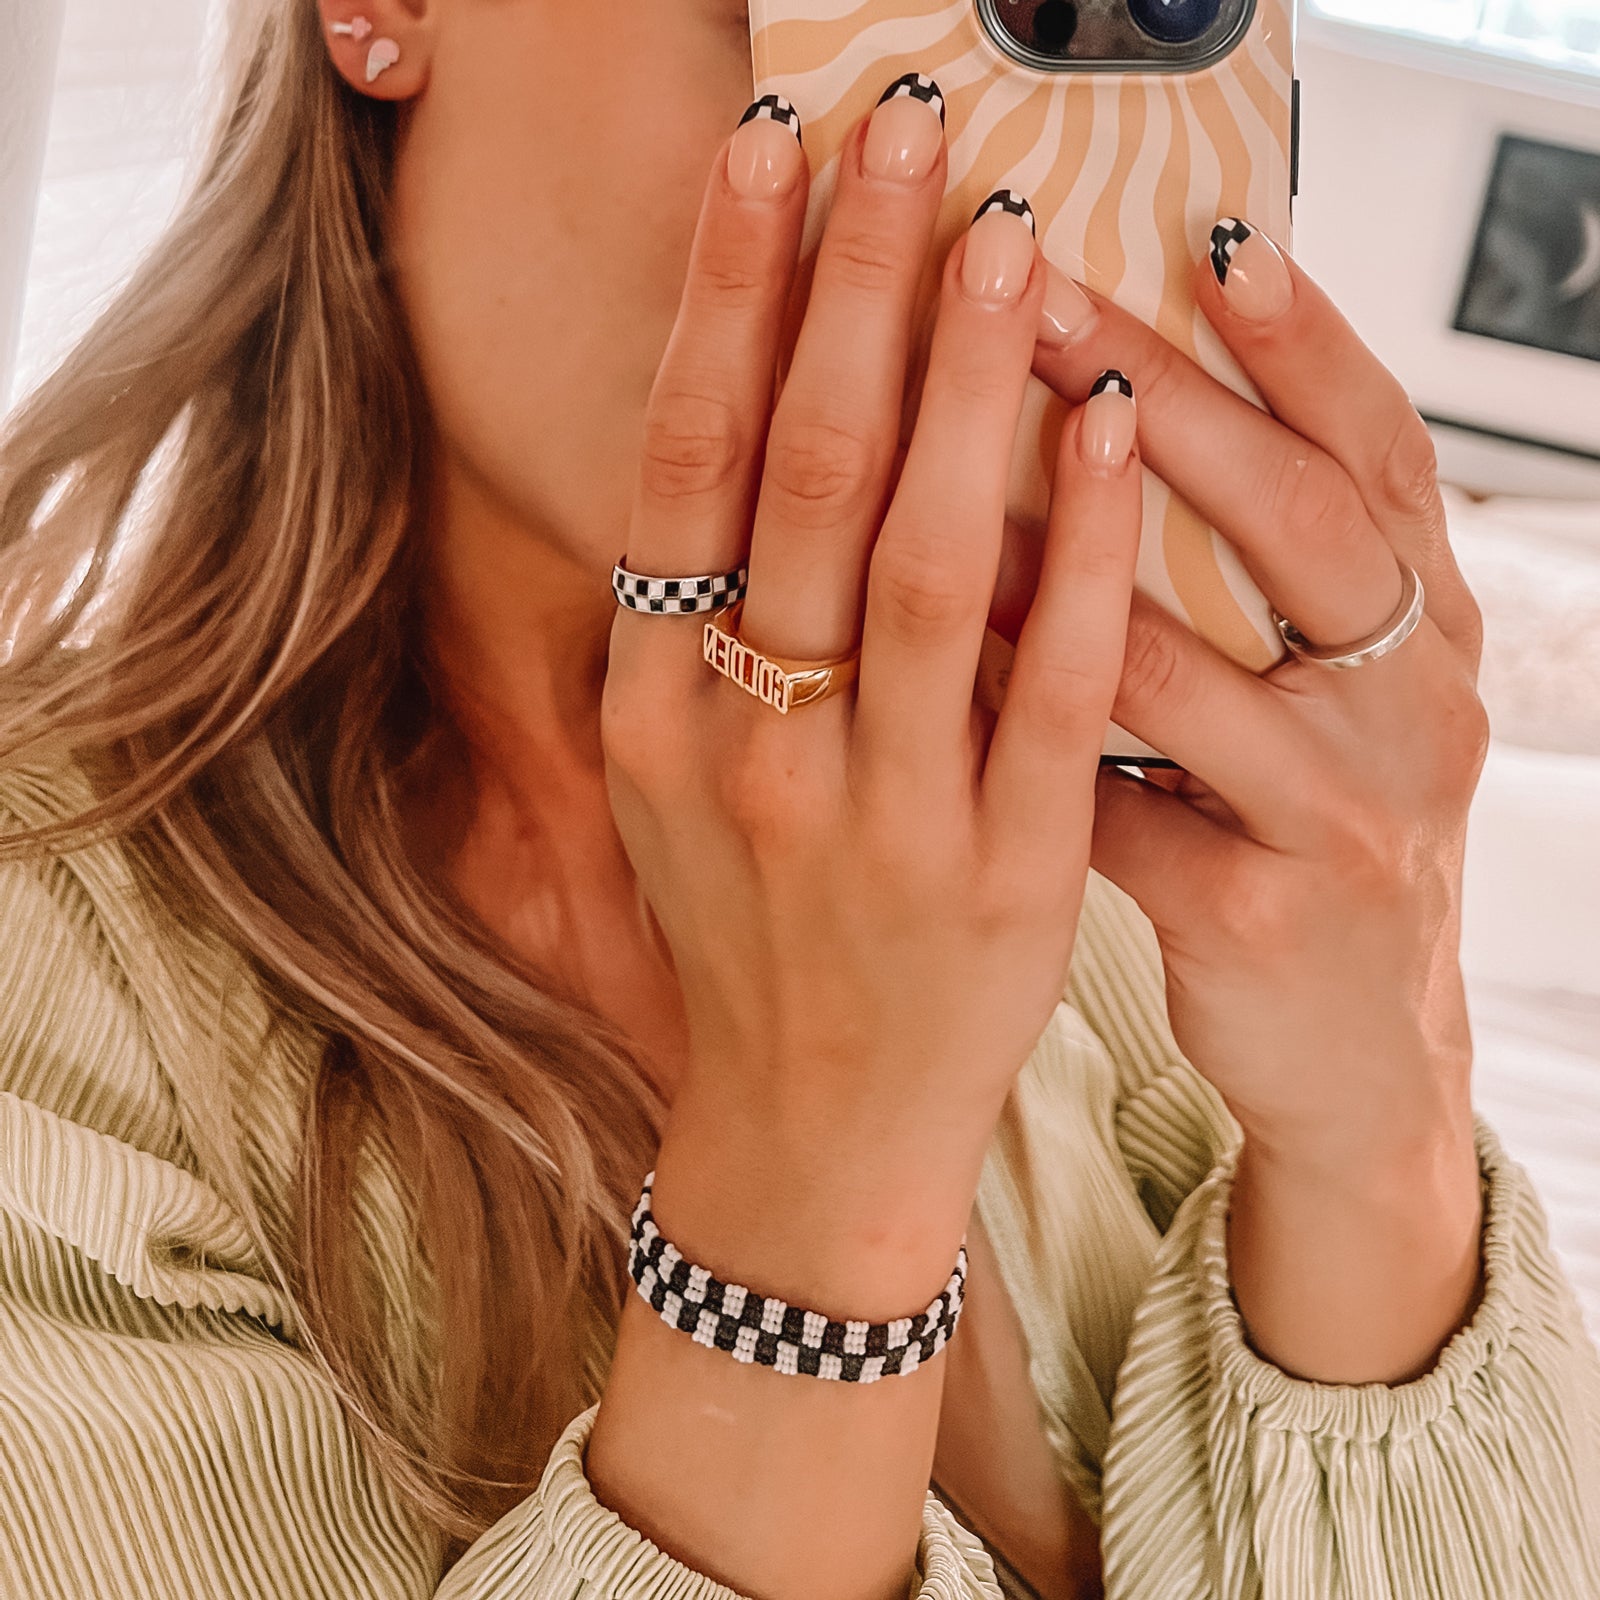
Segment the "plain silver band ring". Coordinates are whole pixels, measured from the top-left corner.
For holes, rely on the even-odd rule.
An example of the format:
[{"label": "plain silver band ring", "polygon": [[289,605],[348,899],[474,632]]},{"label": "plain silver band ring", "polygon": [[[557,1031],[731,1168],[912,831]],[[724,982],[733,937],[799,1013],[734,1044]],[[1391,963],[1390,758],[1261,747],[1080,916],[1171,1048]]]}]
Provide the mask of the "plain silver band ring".
[{"label": "plain silver band ring", "polygon": [[1370,664],[1398,648],[1418,626],[1424,614],[1425,596],[1420,576],[1407,563],[1399,561],[1403,584],[1402,598],[1392,619],[1366,637],[1348,645],[1324,648],[1312,646],[1298,630],[1275,610],[1270,613],[1286,644],[1297,658],[1334,670],[1347,670]]},{"label": "plain silver band ring", "polygon": [[643,613],[662,615],[704,614],[720,611],[744,598],[748,587],[748,567],[743,565],[723,574],[671,577],[653,576],[633,572],[626,567],[625,558],[614,566],[612,578],[613,593],[620,606]]}]

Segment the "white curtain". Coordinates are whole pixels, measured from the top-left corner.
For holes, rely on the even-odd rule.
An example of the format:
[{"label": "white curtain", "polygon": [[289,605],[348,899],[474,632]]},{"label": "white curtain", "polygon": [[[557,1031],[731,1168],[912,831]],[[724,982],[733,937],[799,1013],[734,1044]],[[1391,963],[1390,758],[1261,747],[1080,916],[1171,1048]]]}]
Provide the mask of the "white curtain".
[{"label": "white curtain", "polygon": [[7,392],[20,327],[38,187],[44,152],[64,0],[0,0],[0,403]]},{"label": "white curtain", "polygon": [[159,231],[179,195],[201,115],[204,65],[211,40],[210,17],[226,0],[0,0],[0,407],[47,373]]}]

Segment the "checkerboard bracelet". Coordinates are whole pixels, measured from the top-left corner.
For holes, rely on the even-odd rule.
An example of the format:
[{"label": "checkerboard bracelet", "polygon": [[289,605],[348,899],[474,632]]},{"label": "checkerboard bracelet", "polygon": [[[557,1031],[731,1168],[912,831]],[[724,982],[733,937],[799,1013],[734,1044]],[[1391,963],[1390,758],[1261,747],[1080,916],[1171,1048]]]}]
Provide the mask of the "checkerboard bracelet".
[{"label": "checkerboard bracelet", "polygon": [[968,1258],[963,1244],[949,1282],[925,1311],[885,1323],[836,1320],[716,1279],[707,1268],[691,1264],[659,1232],[651,1212],[654,1170],[646,1178],[632,1220],[628,1270],[640,1294],[670,1326],[691,1334],[697,1343],[724,1351],[742,1363],[766,1365],[784,1373],[863,1383],[891,1375],[908,1375],[939,1352],[951,1338],[962,1309]]}]

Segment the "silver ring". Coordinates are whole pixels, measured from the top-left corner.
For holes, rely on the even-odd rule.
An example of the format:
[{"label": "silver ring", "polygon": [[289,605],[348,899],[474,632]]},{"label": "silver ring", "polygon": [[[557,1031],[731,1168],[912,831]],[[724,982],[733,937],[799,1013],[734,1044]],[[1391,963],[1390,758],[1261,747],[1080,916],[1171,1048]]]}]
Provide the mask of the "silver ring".
[{"label": "silver ring", "polygon": [[696,614],[717,612],[744,598],[748,584],[748,569],[745,565],[721,574],[677,577],[652,576],[633,572],[625,566],[625,558],[614,566],[612,578],[613,593],[619,605],[635,611],[654,614]]},{"label": "silver ring", "polygon": [[1289,649],[1300,659],[1334,670],[1347,670],[1367,665],[1394,651],[1413,633],[1424,615],[1425,598],[1421,578],[1407,563],[1399,561],[1403,584],[1402,598],[1393,617],[1377,630],[1352,644],[1322,648],[1311,645],[1301,632],[1273,609],[1271,615]]}]

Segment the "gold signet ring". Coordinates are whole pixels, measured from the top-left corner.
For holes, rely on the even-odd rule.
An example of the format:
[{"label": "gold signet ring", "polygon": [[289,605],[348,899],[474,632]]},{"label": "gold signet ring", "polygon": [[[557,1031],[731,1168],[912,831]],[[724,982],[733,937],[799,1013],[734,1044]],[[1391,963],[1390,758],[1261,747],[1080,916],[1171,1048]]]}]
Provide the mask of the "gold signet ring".
[{"label": "gold signet ring", "polygon": [[743,599],[721,611],[704,625],[703,658],[713,669],[783,715],[798,706],[813,704],[843,690],[858,678],[860,650],[832,661],[809,661],[765,656],[745,645],[738,635],[744,603]]}]

